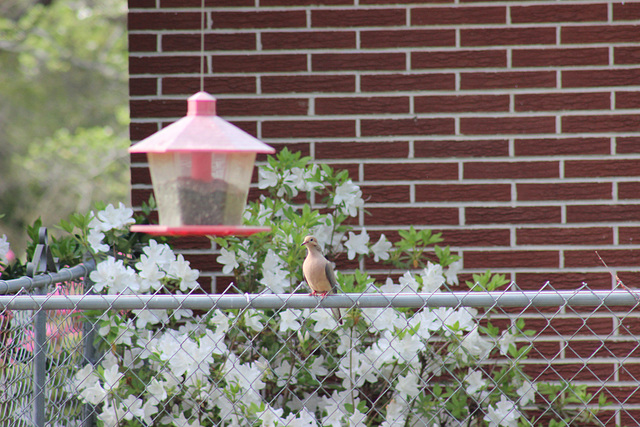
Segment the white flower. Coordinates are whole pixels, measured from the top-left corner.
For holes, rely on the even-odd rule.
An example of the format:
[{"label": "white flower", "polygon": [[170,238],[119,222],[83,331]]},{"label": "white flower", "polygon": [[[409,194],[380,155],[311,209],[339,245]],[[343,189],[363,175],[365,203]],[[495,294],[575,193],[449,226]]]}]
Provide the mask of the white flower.
[{"label": "white flower", "polygon": [[385,260],[389,259],[390,255],[389,254],[389,250],[393,247],[392,243],[387,240],[385,235],[381,234],[378,242],[371,246],[371,251],[374,256],[374,261],[377,262],[380,260]]},{"label": "white flower", "polygon": [[136,327],[139,329],[144,329],[148,325],[152,325],[160,323],[168,323],[169,319],[167,312],[167,310],[161,309],[140,309],[138,310],[133,310],[133,312],[136,316]]},{"label": "white flower", "polygon": [[259,282],[267,288],[273,293],[285,293],[285,285],[288,285],[287,279],[288,273],[284,268],[284,263],[280,257],[271,249],[269,249],[265,257],[262,270],[263,277]]},{"label": "white flower", "polygon": [[398,382],[396,386],[396,390],[405,401],[408,402],[417,396],[420,392],[420,388],[418,383],[419,379],[416,373],[411,371],[404,376],[399,376]]},{"label": "white flower", "polygon": [[499,340],[500,353],[505,356],[509,355],[508,354],[509,348],[512,344],[515,345],[516,341],[516,335],[512,334],[508,331],[505,330],[501,336]]},{"label": "white flower", "polygon": [[142,404],[143,404],[142,400],[132,395],[128,395],[122,402],[123,406],[127,409],[124,415],[124,419],[129,420],[133,420],[134,417],[138,417],[140,418],[144,417],[145,413],[142,408]]},{"label": "white flower", "polygon": [[97,217],[100,222],[100,229],[105,232],[114,229],[123,229],[127,226],[135,223],[133,216],[133,209],[126,207],[121,201],[118,208],[115,208],[111,203],[102,211],[98,212]]},{"label": "white flower", "polygon": [[106,260],[98,264],[95,270],[90,273],[90,278],[94,283],[93,288],[96,292],[100,292],[107,287],[109,294],[127,293],[136,292],[139,288],[138,277],[133,269],[129,267],[125,267],[122,260],[116,261],[114,257],[109,256]]},{"label": "white flower", "polygon": [[150,240],[147,246],[143,247],[143,253],[148,257],[148,262],[157,264],[159,268],[164,270],[168,269],[171,264],[175,259],[175,255],[170,247],[166,244],[159,244],[154,240]]},{"label": "white flower", "polygon": [[236,254],[232,250],[228,250],[225,248],[221,248],[220,252],[220,256],[217,257],[217,262],[224,265],[222,272],[227,275],[233,272],[233,270],[239,267],[239,265],[236,259]]},{"label": "white flower", "polygon": [[463,264],[462,260],[458,260],[449,265],[445,275],[447,283],[454,285],[458,285],[459,281],[457,276],[462,269]]},{"label": "white flower", "polygon": [[357,215],[358,209],[364,206],[364,201],[362,198],[362,191],[350,179],[336,188],[333,203],[337,206],[343,205],[343,212],[353,217]]},{"label": "white flower", "polygon": [[357,254],[368,254],[369,250],[367,245],[369,241],[369,235],[367,234],[365,229],[364,228],[359,236],[352,232],[349,232],[349,237],[345,245],[348,251],[348,259],[351,260],[355,258]]},{"label": "white flower", "polygon": [[487,357],[491,351],[493,347],[491,343],[487,340],[481,337],[478,332],[478,328],[476,326],[472,331],[465,336],[461,342],[461,347],[466,350],[467,354],[474,356],[481,360]]},{"label": "white flower", "polygon": [[277,186],[278,180],[278,175],[271,170],[267,169],[263,167],[259,169],[259,181],[258,186],[260,189],[264,189]]},{"label": "white flower", "polygon": [[439,290],[441,286],[445,284],[445,278],[443,272],[442,266],[439,264],[434,264],[428,261],[427,266],[423,271],[422,275],[424,292],[435,292]]},{"label": "white flower", "polygon": [[87,239],[90,246],[96,253],[101,252],[106,252],[110,249],[109,245],[102,242],[105,236],[103,232],[96,228],[91,228],[88,234]]},{"label": "white flower", "polygon": [[316,321],[313,330],[315,332],[321,332],[324,330],[332,330],[337,328],[338,326],[337,320],[335,318],[332,314],[330,310],[319,309],[313,311],[309,316],[311,319]]},{"label": "white flower", "polygon": [[394,308],[363,308],[362,311],[363,312],[365,321],[370,324],[369,331],[373,333],[385,330],[393,330],[394,326],[397,327],[402,328],[402,320],[398,311]]},{"label": "white flower", "polygon": [[174,262],[171,263],[168,272],[169,276],[180,281],[179,287],[182,292],[186,292],[190,289],[195,289],[199,287],[197,280],[199,277],[199,271],[196,269],[191,269],[189,261],[184,260],[183,254],[179,254]]},{"label": "white flower", "polygon": [[417,334],[413,335],[406,333],[401,340],[396,339],[393,343],[394,348],[402,359],[407,362],[410,363],[417,361],[418,355],[420,351],[424,350],[425,344],[420,340],[420,336]]},{"label": "white flower", "polygon": [[255,331],[256,332],[260,332],[265,328],[261,321],[262,320],[260,314],[254,311],[250,312],[246,311],[245,314],[245,320],[246,326]]},{"label": "white flower", "polygon": [[301,325],[297,320],[300,315],[300,310],[292,309],[288,309],[280,312],[280,321],[279,332],[285,332],[288,330],[296,331],[300,329]]},{"label": "white flower", "polygon": [[401,287],[400,292],[407,292],[416,293],[420,290],[420,285],[411,273],[407,271],[399,279],[399,284]]},{"label": "white flower", "polygon": [[147,385],[146,390],[149,395],[148,400],[154,404],[159,403],[168,397],[167,392],[163,384],[159,382],[156,378],[152,378],[149,384]]},{"label": "white flower", "polygon": [[140,282],[140,292],[146,292],[150,289],[159,290],[162,286],[161,280],[166,276],[165,272],[161,270],[157,262],[146,255],[142,254],[139,261],[135,265],[139,272],[138,274],[142,280]]},{"label": "white flower", "polygon": [[531,402],[534,402],[537,389],[537,385],[526,380],[515,392],[521,397],[518,401],[520,406],[525,406]]},{"label": "white flower", "polygon": [[279,425],[284,424],[284,419],[281,417],[284,411],[282,408],[276,409],[272,408],[271,406],[267,406],[265,410],[260,412],[256,414],[259,420],[261,420],[261,426],[266,427],[275,427]]},{"label": "white flower", "polygon": [[514,403],[509,400],[502,394],[500,401],[496,403],[495,407],[490,405],[487,409],[487,413],[484,418],[484,420],[489,422],[489,427],[517,427],[519,419],[521,415]]},{"label": "white flower", "polygon": [[477,326],[475,321],[474,316],[477,315],[477,310],[470,308],[462,307],[450,313],[444,320],[444,325],[448,327],[451,330],[456,332],[465,331],[471,331]]},{"label": "white flower", "polygon": [[7,236],[3,234],[1,238],[0,239],[0,260],[6,260],[10,250],[10,245],[7,239]]},{"label": "white flower", "polygon": [[473,395],[477,393],[481,389],[486,386],[486,382],[483,378],[481,371],[474,371],[470,369],[468,373],[465,377],[464,380],[468,385],[466,389],[465,389],[467,393]]},{"label": "white flower", "polygon": [[103,376],[104,380],[105,390],[110,391],[115,390],[119,385],[120,381],[125,375],[119,372],[119,366],[116,364],[112,364],[109,368],[105,368]]}]

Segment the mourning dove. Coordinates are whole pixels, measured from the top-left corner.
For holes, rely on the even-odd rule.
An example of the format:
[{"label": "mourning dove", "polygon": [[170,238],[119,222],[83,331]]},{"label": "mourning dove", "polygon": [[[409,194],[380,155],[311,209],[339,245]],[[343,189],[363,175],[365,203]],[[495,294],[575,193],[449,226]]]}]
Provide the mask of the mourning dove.
[{"label": "mourning dove", "polygon": [[[303,263],[303,275],[312,292],[311,295],[320,295],[324,298],[327,295],[335,292],[337,283],[334,272],[330,262],[323,256],[320,246],[316,238],[312,236],[306,236],[302,244],[307,248],[307,255]],[[332,312],[338,323],[341,323],[341,314],[339,308],[332,308]]]}]

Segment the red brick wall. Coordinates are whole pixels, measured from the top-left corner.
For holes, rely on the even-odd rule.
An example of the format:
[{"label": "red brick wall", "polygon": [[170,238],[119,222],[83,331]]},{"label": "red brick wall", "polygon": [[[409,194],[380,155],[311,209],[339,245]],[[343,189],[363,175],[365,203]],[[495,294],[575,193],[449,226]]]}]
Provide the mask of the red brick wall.
[{"label": "red brick wall", "polygon": [[[397,229],[413,225],[443,232],[446,242],[463,256],[466,274],[489,269],[505,272],[523,288],[538,288],[548,280],[557,288],[578,288],[584,280],[592,287],[611,287],[611,278],[596,257],[596,249],[627,283],[639,283],[640,245],[640,3],[627,1],[503,1],[499,2],[392,0],[206,0],[204,89],[218,98],[218,114],[276,148],[288,146],[336,167],[349,169],[369,200],[359,224],[393,238]],[[200,0],[129,0],[131,140],[138,141],[186,114],[186,98],[200,89]],[[143,158],[132,158],[133,204],[146,199],[151,189]],[[216,260],[205,252],[209,242],[193,238],[184,244],[194,265],[207,270]]]}]

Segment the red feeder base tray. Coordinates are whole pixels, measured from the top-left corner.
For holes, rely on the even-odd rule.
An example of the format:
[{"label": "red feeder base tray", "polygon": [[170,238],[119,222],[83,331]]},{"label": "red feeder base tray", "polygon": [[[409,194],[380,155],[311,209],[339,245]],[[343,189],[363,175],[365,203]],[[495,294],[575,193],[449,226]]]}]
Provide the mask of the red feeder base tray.
[{"label": "red feeder base tray", "polygon": [[180,236],[227,236],[231,235],[246,236],[261,232],[271,231],[271,227],[243,226],[217,225],[189,225],[174,227],[153,224],[149,225],[140,224],[138,225],[133,225],[129,228],[132,232],[136,232],[157,235]]}]

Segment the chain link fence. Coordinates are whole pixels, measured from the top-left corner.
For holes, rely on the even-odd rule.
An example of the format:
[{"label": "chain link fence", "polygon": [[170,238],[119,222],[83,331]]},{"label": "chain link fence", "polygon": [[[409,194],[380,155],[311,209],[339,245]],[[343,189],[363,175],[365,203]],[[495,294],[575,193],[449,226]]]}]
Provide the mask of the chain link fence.
[{"label": "chain link fence", "polygon": [[[62,273],[44,276],[45,290],[0,296],[0,424],[13,426],[168,425],[195,426],[233,425],[292,426],[322,425],[395,426],[639,425],[640,417],[640,350],[637,339],[639,292],[629,289],[557,291],[549,287],[539,291],[413,293],[409,290],[332,295],[324,299],[304,294],[233,294],[233,287],[227,295],[87,295],[80,277],[88,273],[86,267],[74,271],[75,277],[56,282]],[[330,314],[330,307],[341,307],[342,317],[340,324]]]}]

